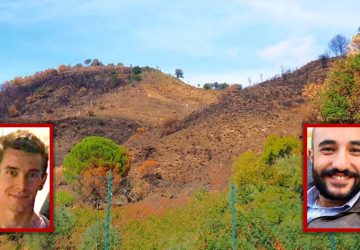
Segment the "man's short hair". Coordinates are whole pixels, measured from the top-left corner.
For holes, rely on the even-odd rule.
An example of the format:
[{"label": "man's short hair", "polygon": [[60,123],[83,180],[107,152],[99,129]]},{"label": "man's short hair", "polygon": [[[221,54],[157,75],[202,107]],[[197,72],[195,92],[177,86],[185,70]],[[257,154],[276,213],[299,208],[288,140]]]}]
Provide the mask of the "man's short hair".
[{"label": "man's short hair", "polygon": [[27,130],[18,130],[7,135],[0,137],[0,163],[2,162],[5,150],[9,148],[19,150],[30,153],[40,153],[43,160],[42,168],[43,170],[42,174],[46,173],[48,162],[48,150],[44,143],[37,137],[32,133]]}]

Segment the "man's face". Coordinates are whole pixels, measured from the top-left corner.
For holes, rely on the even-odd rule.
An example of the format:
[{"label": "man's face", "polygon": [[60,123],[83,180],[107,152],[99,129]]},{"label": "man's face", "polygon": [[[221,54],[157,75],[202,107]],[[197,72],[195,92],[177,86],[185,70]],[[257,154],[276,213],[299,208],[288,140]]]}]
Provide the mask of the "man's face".
[{"label": "man's face", "polygon": [[8,209],[16,213],[22,213],[32,211],[37,191],[41,189],[45,182],[47,175],[42,173],[42,166],[43,160],[40,154],[29,153],[19,150],[9,148],[5,150],[2,161],[0,164],[0,209]]},{"label": "man's face", "polygon": [[352,198],[356,193],[360,191],[360,128],[332,128],[315,128],[313,132],[313,150],[309,151],[313,164],[313,176],[315,185],[321,195],[330,200],[342,200],[346,201]]}]

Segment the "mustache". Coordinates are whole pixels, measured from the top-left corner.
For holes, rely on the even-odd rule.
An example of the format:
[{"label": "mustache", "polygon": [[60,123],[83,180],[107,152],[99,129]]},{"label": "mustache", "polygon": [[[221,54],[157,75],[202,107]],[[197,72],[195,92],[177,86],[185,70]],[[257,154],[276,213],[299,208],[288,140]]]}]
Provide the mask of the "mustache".
[{"label": "mustache", "polygon": [[328,176],[332,176],[336,174],[340,173],[347,177],[352,177],[359,178],[360,176],[357,172],[352,171],[348,170],[345,170],[341,171],[336,168],[332,168],[334,169],[330,169],[321,171],[320,176],[323,177]]}]

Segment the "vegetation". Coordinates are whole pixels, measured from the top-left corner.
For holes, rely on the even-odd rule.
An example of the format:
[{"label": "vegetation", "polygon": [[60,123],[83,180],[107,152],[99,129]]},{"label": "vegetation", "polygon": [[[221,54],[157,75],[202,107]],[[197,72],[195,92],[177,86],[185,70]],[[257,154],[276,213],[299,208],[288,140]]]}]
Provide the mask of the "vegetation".
[{"label": "vegetation", "polygon": [[55,192],[55,202],[57,206],[61,206],[70,207],[74,204],[75,200],[75,197],[67,191],[62,191],[60,190]]},{"label": "vegetation", "polygon": [[[107,194],[107,183],[108,169],[103,166],[95,166],[89,165],[84,171],[81,176],[80,184],[81,183],[80,189],[82,198],[84,201],[88,201],[92,203],[94,208],[100,209],[101,202],[106,200]],[[113,174],[112,186],[116,187],[120,184],[121,176],[116,170]],[[112,193],[115,195],[118,193],[114,192]]]},{"label": "vegetation", "polygon": [[328,122],[355,122],[360,120],[360,80],[359,76],[360,70],[360,55],[353,55],[338,61],[333,65],[328,74],[325,83],[324,91],[320,94],[319,99],[320,113],[324,120]]},{"label": "vegetation", "polygon": [[[302,159],[299,153],[300,142],[292,137],[284,137],[272,136],[267,139],[262,153],[258,156],[251,152],[246,152],[233,162],[233,171],[236,190],[236,227],[237,249],[329,249],[331,245],[327,233],[304,233],[302,226]],[[124,249],[231,249],[231,215],[229,197],[229,192],[213,194],[203,190],[198,190],[188,204],[171,210],[161,215],[144,218],[137,218],[129,215],[130,210],[112,208],[112,217],[113,225],[111,246]],[[71,217],[65,208],[55,210],[55,234],[25,234],[24,239],[13,236],[14,242],[13,249],[26,247],[30,249],[72,249],[76,247],[83,249],[103,249],[105,211],[100,211],[80,207],[71,209]],[[336,245],[343,249],[358,249],[357,243],[360,239],[358,234],[339,234],[335,235]],[[73,216],[77,219],[74,225]],[[269,162],[263,159],[273,159]],[[277,155],[273,158],[268,155]]]},{"label": "vegetation", "polygon": [[139,81],[141,80],[141,76],[142,70],[139,66],[136,66],[132,68],[132,73],[131,80],[134,81]]},{"label": "vegetation", "polygon": [[326,52],[324,53],[320,55],[319,55],[318,59],[319,59],[323,68],[326,68],[328,66],[328,62],[330,57],[328,53]]},{"label": "vegetation", "polygon": [[[330,243],[327,234],[304,234],[302,226],[302,157],[297,151],[301,145],[299,141],[292,137],[279,138],[273,136],[267,140],[274,142],[263,147],[262,157],[276,148],[278,152],[288,152],[280,155],[271,166],[267,164],[253,153],[248,152],[238,158],[234,163],[234,175],[245,170],[254,171],[251,177],[244,181],[235,180],[236,186],[236,201],[237,249],[323,249],[330,248]],[[126,249],[231,249],[231,219],[229,197],[229,193],[211,194],[204,190],[200,190],[194,196],[192,200],[188,205],[178,208],[158,217],[152,216],[144,220],[131,220],[122,227],[125,235],[122,246]],[[360,237],[355,234],[336,234],[336,244],[345,249],[356,249],[356,242]],[[288,145],[293,145],[295,142],[296,146],[289,152]]]},{"label": "vegetation", "polygon": [[[79,249],[89,250],[100,249],[105,249],[105,222],[102,220],[98,220],[98,221],[89,227],[83,234],[81,238],[82,238],[82,244]],[[121,243],[121,236],[120,231],[116,228],[112,226],[110,229],[110,249],[120,249]]]},{"label": "vegetation", "polygon": [[262,152],[261,158],[262,162],[267,165],[273,165],[278,158],[282,158],[290,156],[290,155],[295,153],[300,154],[301,148],[301,144],[299,140],[292,136],[286,137],[280,137],[276,135],[271,135],[273,136],[269,136],[265,142],[264,149],[263,154]]},{"label": "vegetation", "polygon": [[175,73],[176,78],[180,79],[178,78],[184,78],[184,73],[182,69],[177,69],[176,68]]},{"label": "vegetation", "polygon": [[127,174],[130,168],[130,157],[126,149],[118,145],[109,139],[101,137],[92,136],[84,139],[73,147],[70,153],[64,158],[64,175],[68,182],[75,184],[75,180],[78,180],[79,187],[77,189],[84,201],[92,203],[94,208],[100,209],[101,202],[105,201],[107,192],[107,175],[109,170],[113,169],[113,185],[116,186],[120,185],[121,178]]},{"label": "vegetation", "polygon": [[55,209],[54,221],[55,219],[54,232],[50,233],[31,233],[25,235],[25,244],[30,250],[49,249],[53,249],[66,248],[72,245],[69,239],[70,235],[71,235],[75,225],[76,220],[74,216],[62,207],[59,207]]},{"label": "vegetation", "polygon": [[349,43],[349,40],[344,36],[340,34],[337,34],[331,39],[328,45],[329,48],[332,53],[336,56],[344,56],[346,53],[346,48]]},{"label": "vegetation", "polygon": [[230,86],[228,85],[230,84],[225,83],[221,83],[215,82],[213,83],[205,83],[203,86],[204,89],[209,89],[222,90]]},{"label": "vegetation", "polygon": [[130,168],[130,157],[127,150],[123,147],[117,144],[111,140],[106,138],[95,136],[90,136],[77,143],[65,157],[64,160],[64,173],[65,177],[70,183],[75,181],[78,175],[83,173],[84,170],[91,165],[91,166],[95,167],[102,166],[108,169],[112,169],[116,172],[122,176],[126,175]]}]

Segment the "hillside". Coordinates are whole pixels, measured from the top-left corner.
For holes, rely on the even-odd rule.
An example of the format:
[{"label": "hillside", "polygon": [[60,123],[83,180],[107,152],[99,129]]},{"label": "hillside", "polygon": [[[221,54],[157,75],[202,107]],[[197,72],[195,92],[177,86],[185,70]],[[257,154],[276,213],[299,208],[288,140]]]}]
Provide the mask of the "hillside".
[{"label": "hillside", "polygon": [[[231,162],[242,153],[248,150],[254,150],[258,152],[261,148],[264,140],[269,134],[288,135],[294,135],[301,139],[303,122],[309,122],[307,110],[308,106],[306,98],[302,94],[304,86],[308,83],[321,83],[326,75],[326,68],[318,61],[314,61],[295,71],[284,76],[280,76],[252,87],[239,90],[234,88],[228,90],[220,97],[220,101],[201,111],[193,113],[181,122],[174,133],[153,142],[147,146],[153,149],[151,157],[159,163],[153,176],[161,176],[161,180],[157,185],[161,193],[165,193],[170,197],[175,197],[186,188],[189,192],[202,188],[212,191],[221,190],[227,186],[231,171]],[[174,189],[170,192],[169,185]]]},{"label": "hillside", "polygon": [[82,138],[91,135],[96,135],[108,137],[120,144],[125,143],[128,138],[140,128],[152,129],[155,134],[159,134],[163,124],[170,124],[188,115],[192,112],[217,101],[217,92],[198,89],[188,85],[171,76],[166,75],[157,70],[146,67],[142,68],[140,73],[134,77],[133,68],[118,66],[98,66],[94,67],[68,68],[58,70],[48,70],[20,80],[16,78],[11,84],[6,84],[0,94],[0,117],[3,122],[51,122],[56,125],[55,134],[55,166],[61,165],[63,158],[73,145]]},{"label": "hillside", "polygon": [[[89,135],[98,135],[110,138],[129,149],[133,160],[128,179],[132,185],[124,187],[124,196],[118,197],[120,205],[129,201],[138,201],[144,198],[155,205],[158,200],[181,200],[200,188],[215,191],[221,190],[227,186],[233,159],[246,150],[259,150],[265,137],[270,134],[301,136],[301,125],[306,116],[306,100],[302,95],[305,83],[320,83],[325,77],[327,68],[318,61],[314,61],[291,73],[287,73],[252,87],[240,90],[232,87],[224,91],[205,90],[192,87],[171,76],[164,74],[157,70],[146,67],[134,76],[134,69],[120,66],[85,67],[78,69],[70,68],[54,71],[31,78],[3,88],[0,97],[2,103],[13,103],[9,105],[2,105],[0,115],[2,122],[51,122],[55,123],[55,158],[56,166],[60,166],[63,158],[75,142]],[[146,166],[152,160],[152,167]]]}]

